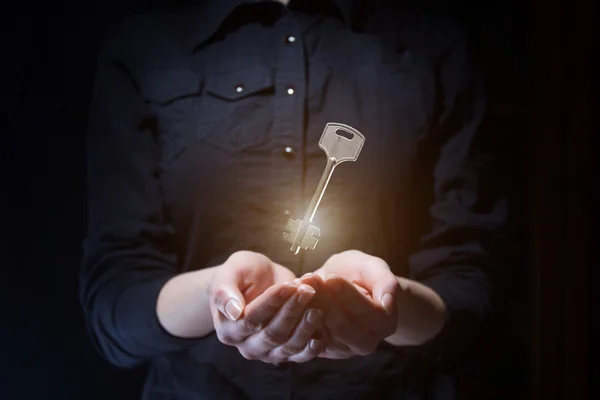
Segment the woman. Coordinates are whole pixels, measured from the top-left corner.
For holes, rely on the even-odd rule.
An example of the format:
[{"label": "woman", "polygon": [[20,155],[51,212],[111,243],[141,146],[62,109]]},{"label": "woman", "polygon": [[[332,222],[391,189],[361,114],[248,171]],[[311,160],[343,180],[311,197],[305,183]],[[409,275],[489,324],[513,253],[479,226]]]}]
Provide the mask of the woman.
[{"label": "woman", "polygon": [[[452,23],[363,1],[245,2],[230,0],[202,2],[174,12],[134,16],[111,29],[101,51],[90,117],[88,166],[89,176],[90,224],[81,276],[81,298],[92,337],[100,352],[114,365],[127,368],[151,361],[143,399],[332,398],[452,398],[453,362],[466,351],[492,307],[494,271],[498,270],[499,233],[506,219],[506,203],[496,192],[484,191],[490,158],[483,158],[479,129],[485,105],[482,90],[470,68],[463,35]],[[316,249],[294,254],[282,236],[288,219],[301,219],[325,166],[326,156],[317,144],[326,124],[333,121],[353,126],[367,138],[357,162],[336,168],[312,224],[322,231]]]}]

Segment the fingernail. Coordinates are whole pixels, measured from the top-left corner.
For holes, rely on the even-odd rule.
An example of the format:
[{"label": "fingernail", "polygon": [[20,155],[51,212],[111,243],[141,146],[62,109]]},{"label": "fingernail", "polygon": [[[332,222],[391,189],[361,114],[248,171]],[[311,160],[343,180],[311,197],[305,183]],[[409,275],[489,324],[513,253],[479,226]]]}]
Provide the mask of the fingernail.
[{"label": "fingernail", "polygon": [[225,307],[226,316],[230,319],[230,320],[235,321],[239,318],[242,312],[242,308],[240,303],[235,299],[230,299],[227,303]]},{"label": "fingernail", "polygon": [[342,288],[341,284],[335,275],[328,275],[325,279],[327,283],[329,288],[334,292],[340,292]]},{"label": "fingernail", "polygon": [[320,341],[315,339],[311,339],[309,343],[309,346],[311,350],[317,350],[319,348],[320,342]]},{"label": "fingernail", "polygon": [[302,279],[300,278],[296,278],[294,281],[295,284],[298,285],[301,283]]},{"label": "fingernail", "polygon": [[305,274],[299,279],[306,279],[314,275],[313,274],[313,273],[310,272]]},{"label": "fingernail", "polygon": [[280,296],[284,298],[286,298],[290,296],[295,290],[297,287],[296,285],[289,283],[286,282],[284,287],[280,290]]},{"label": "fingernail", "polygon": [[317,324],[319,320],[321,317],[322,312],[319,310],[315,309],[311,309],[307,311],[306,319],[308,323],[313,325]]},{"label": "fingernail", "polygon": [[393,298],[391,294],[389,293],[385,293],[382,297],[381,304],[382,302],[382,307],[383,307],[387,314],[391,314],[393,310]]},{"label": "fingernail", "polygon": [[301,285],[300,287],[299,285],[299,292],[298,301],[301,305],[305,305],[308,303],[315,293],[315,290],[313,289],[309,286],[305,285]]}]

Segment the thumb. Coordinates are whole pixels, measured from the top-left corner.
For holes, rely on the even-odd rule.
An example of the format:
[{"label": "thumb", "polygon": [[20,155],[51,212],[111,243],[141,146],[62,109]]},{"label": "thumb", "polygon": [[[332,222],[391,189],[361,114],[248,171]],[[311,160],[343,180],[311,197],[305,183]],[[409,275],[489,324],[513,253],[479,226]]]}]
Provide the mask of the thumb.
[{"label": "thumb", "polygon": [[238,281],[236,274],[232,273],[221,277],[214,285],[211,296],[217,310],[227,317],[230,321],[236,321],[242,314],[246,304],[243,296],[239,288]]},{"label": "thumb", "polygon": [[394,310],[396,301],[395,301],[399,286],[398,278],[391,272],[387,266],[383,266],[383,265],[369,268],[361,274],[365,282],[366,287],[370,288],[374,298],[383,308],[388,314],[392,314]]}]

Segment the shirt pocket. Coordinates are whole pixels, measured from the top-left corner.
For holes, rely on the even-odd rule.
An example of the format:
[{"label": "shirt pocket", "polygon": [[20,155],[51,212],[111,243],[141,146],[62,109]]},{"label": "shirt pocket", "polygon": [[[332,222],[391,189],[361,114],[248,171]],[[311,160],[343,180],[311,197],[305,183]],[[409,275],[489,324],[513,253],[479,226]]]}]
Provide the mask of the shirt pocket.
[{"label": "shirt pocket", "polygon": [[194,139],[197,128],[196,118],[201,98],[202,82],[201,77],[190,69],[182,68],[147,71],[139,77],[140,91],[154,112],[156,124],[157,139],[160,151],[159,164],[161,168],[166,169],[184,153]]},{"label": "shirt pocket", "polygon": [[198,138],[208,145],[229,153],[236,153],[259,147],[268,142],[273,121],[273,104],[275,92],[273,70],[267,67],[250,67],[205,75],[204,80],[203,94],[198,115]]}]

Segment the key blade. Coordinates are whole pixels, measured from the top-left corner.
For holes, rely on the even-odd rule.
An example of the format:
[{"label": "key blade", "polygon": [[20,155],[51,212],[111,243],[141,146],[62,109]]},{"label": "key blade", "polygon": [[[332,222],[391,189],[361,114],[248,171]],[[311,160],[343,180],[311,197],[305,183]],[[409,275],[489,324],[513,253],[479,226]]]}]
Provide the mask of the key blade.
[{"label": "key blade", "polygon": [[300,246],[302,248],[305,250],[314,250],[318,242],[318,238],[320,237],[320,229],[313,225],[310,225],[301,241]]},{"label": "key blade", "polygon": [[[356,161],[361,151],[365,141],[364,135],[351,126],[339,123],[329,122],[325,127],[319,142],[319,147],[324,150],[328,158],[334,158],[336,163],[351,161]],[[346,133],[351,135],[351,139],[347,137]]]},{"label": "key blade", "polygon": [[295,220],[289,219],[285,227],[285,231],[283,234],[284,241],[285,240],[291,243],[294,239],[296,234],[300,228],[302,221],[300,220]]},{"label": "key blade", "polygon": [[[320,237],[320,229],[313,225],[309,225],[304,235],[304,237],[299,239],[299,243],[298,248],[301,248],[305,250],[314,250],[318,242],[318,238]],[[286,232],[283,233],[283,237],[287,242],[293,243],[295,237],[302,224],[302,220],[294,220],[290,219],[287,223],[285,227]]]}]

